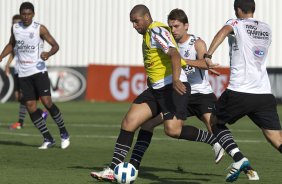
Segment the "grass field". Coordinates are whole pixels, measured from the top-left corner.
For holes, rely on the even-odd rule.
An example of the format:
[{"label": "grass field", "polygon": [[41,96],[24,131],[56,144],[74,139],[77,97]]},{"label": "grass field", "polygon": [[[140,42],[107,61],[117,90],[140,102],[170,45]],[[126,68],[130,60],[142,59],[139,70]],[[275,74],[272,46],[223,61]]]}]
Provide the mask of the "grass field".
[{"label": "grass field", "polygon": [[[100,170],[111,161],[115,139],[119,132],[120,123],[130,104],[124,103],[93,103],[81,101],[77,102],[57,103],[63,113],[67,127],[71,135],[71,147],[63,151],[59,148],[60,142],[57,127],[49,116],[47,123],[49,129],[57,141],[56,147],[48,150],[38,150],[37,147],[42,143],[42,139],[38,131],[33,125],[28,117],[26,117],[25,126],[23,130],[11,131],[7,128],[9,124],[17,119],[18,104],[14,102],[5,103],[0,105],[0,184],[88,184],[101,183],[94,180],[89,175],[91,170]],[[232,161],[227,155],[218,165],[214,164],[214,154],[210,146],[200,143],[175,140],[164,135],[163,131],[163,127],[158,127],[155,131],[154,137],[152,143],[143,160],[138,179],[135,183],[140,184],[212,184],[225,183],[226,169]],[[236,183],[280,184],[282,179],[282,159],[281,154],[270,146],[265,140],[259,129],[252,124],[248,118],[244,118],[231,127],[234,136],[243,152],[249,159],[252,165],[258,172],[260,176],[260,181],[248,181],[245,175],[242,173]],[[185,122],[199,127],[204,128],[203,124],[193,117]],[[282,105],[278,109],[280,118],[282,118]]]}]

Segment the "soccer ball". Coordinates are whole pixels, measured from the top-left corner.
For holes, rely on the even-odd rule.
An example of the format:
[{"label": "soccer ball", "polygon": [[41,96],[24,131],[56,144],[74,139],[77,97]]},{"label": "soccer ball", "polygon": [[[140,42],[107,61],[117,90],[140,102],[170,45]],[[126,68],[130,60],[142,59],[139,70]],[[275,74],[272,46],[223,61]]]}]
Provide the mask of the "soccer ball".
[{"label": "soccer ball", "polygon": [[123,184],[133,184],[137,177],[138,173],[138,172],[135,167],[131,164],[127,162],[123,162],[119,164],[114,168],[114,177],[118,183]]}]

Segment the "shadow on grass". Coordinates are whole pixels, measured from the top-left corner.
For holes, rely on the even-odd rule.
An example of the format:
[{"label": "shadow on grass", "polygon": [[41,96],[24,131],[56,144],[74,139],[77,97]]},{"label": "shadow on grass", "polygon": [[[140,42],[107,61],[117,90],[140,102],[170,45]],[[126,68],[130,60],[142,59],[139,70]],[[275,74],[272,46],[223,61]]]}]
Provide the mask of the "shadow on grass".
[{"label": "shadow on grass", "polygon": [[[186,171],[179,167],[175,168],[165,168],[151,167],[143,166],[142,168],[141,166],[141,171],[138,176],[140,178],[152,181],[150,184],[198,184],[207,183],[214,177],[223,177],[225,176],[211,173],[201,173],[189,171]],[[89,175],[91,171],[102,171],[104,167],[90,167],[76,166],[73,166],[68,168],[78,169],[82,169],[89,170]],[[165,174],[162,174],[159,172],[172,172],[178,174],[179,174],[179,176],[173,177],[165,177]],[[101,183],[110,183],[108,182],[98,182]],[[160,174],[156,174],[156,172],[160,173]],[[135,182],[138,183],[138,180]]]},{"label": "shadow on grass", "polygon": [[26,144],[22,142],[16,141],[5,141],[1,140],[3,141],[0,140],[0,145],[6,145],[21,146],[34,147],[38,147],[38,145],[34,145]]}]

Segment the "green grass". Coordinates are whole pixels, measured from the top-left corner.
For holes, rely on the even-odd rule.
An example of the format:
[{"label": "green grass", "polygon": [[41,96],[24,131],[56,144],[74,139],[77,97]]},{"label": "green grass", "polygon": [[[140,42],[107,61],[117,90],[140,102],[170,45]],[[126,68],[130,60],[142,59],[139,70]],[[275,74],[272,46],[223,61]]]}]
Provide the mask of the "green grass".
[{"label": "green grass", "polygon": [[[18,104],[14,102],[5,103],[0,106],[0,184],[88,184],[101,183],[92,179],[89,174],[93,170],[100,170],[111,161],[114,143],[119,131],[120,123],[129,106],[129,103],[93,103],[80,101],[78,102],[57,103],[63,114],[68,129],[71,135],[71,147],[63,151],[59,147],[60,142],[59,140],[58,129],[49,116],[47,123],[49,129],[57,141],[56,147],[48,150],[38,150],[37,148],[42,142],[42,138],[37,130],[32,124],[28,116],[26,118],[24,130],[11,131],[7,128],[9,124],[17,119]],[[138,179],[135,183],[140,184],[212,184],[225,183],[226,169],[233,161],[226,155],[219,165],[214,165],[214,156],[210,146],[204,144],[177,140],[168,137],[164,135],[162,127],[158,127],[155,131],[153,140],[143,160]],[[248,181],[245,175],[242,173],[236,183],[280,184],[282,179],[281,154],[270,146],[265,140],[260,130],[247,118],[244,118],[231,127],[233,133],[242,151],[249,159],[252,165],[259,173],[261,180],[255,182]],[[196,118],[191,118],[185,123],[204,128],[203,124],[199,122]],[[282,117],[282,106],[278,106],[279,116]]]}]

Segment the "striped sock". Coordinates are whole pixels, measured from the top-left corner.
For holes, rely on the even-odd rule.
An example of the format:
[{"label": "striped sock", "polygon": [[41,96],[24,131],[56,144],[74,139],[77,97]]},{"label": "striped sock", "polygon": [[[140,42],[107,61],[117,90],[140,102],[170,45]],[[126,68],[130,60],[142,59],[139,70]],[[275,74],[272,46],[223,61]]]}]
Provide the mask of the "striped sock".
[{"label": "striped sock", "polygon": [[137,140],[135,144],[134,149],[133,149],[131,157],[130,162],[137,170],[139,170],[140,164],[145,152],[149,146],[152,138],[153,133],[142,129],[140,129]]},{"label": "striped sock", "polygon": [[201,142],[209,144],[212,146],[216,143],[216,137],[212,134],[207,131],[201,130],[195,127],[186,125],[182,127],[181,135],[180,133],[179,139],[183,139],[197,142]]},{"label": "striped sock", "polygon": [[25,105],[21,103],[20,102],[19,111],[19,117],[18,121],[21,125],[22,127],[23,125],[26,114],[27,110]]},{"label": "striped sock", "polygon": [[30,117],[36,128],[40,131],[44,138],[50,140],[50,141],[53,140],[53,139],[50,133],[49,132],[48,128],[47,128],[45,120],[42,118],[41,113],[42,115],[42,111],[41,109],[37,109],[36,111],[30,114]]},{"label": "striped sock", "polygon": [[240,161],[243,157],[244,158],[243,154],[241,153],[237,145],[234,140],[232,135],[229,129],[224,125],[220,125],[216,124],[217,125],[212,126],[212,130],[218,141],[217,141],[224,149],[233,159],[236,162]]},{"label": "striped sock", "polygon": [[134,136],[134,132],[132,132],[126,131],[122,129],[121,128],[120,133],[116,142],[114,152],[112,159],[112,161],[110,167],[113,171],[114,170],[115,166],[124,161],[124,160],[126,156],[129,151],[133,141]]},{"label": "striped sock", "polygon": [[65,127],[63,118],[61,113],[58,107],[54,104],[49,108],[48,109],[48,110],[50,113],[53,119],[57,125],[60,131],[60,134],[68,134],[68,133]]}]

